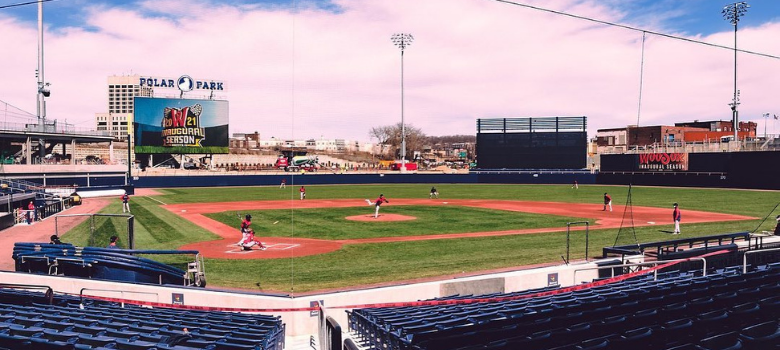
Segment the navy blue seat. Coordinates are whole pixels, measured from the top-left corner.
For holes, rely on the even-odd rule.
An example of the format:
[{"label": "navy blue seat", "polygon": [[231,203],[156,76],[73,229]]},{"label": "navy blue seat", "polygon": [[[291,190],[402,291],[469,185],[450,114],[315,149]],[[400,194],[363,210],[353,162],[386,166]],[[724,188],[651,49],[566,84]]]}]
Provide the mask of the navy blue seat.
[{"label": "navy blue seat", "polygon": [[156,347],[157,343],[155,343],[139,340],[129,339],[131,340],[125,339],[116,339],[116,348],[124,350],[146,350],[151,348]]},{"label": "navy blue seat", "polygon": [[68,331],[64,331],[66,330],[61,331],[53,329],[45,329],[43,333],[43,338],[53,341],[61,341],[63,342],[74,341],[78,339],[79,333]]},{"label": "navy blue seat", "polygon": [[741,340],[740,340],[737,332],[730,332],[717,335],[707,338],[703,339],[698,343],[698,347],[702,350],[736,350],[743,349]]},{"label": "navy blue seat", "polygon": [[584,341],[579,344],[580,350],[595,350],[606,349],[611,345],[607,337],[604,338],[600,338],[590,339]]},{"label": "navy blue seat", "polygon": [[79,338],[78,343],[83,344],[89,345],[93,347],[103,347],[109,344],[114,344],[117,338],[98,335],[93,336],[85,334],[82,334],[77,337]]},{"label": "navy blue seat", "polygon": [[724,310],[715,310],[699,315],[695,320],[695,326],[694,330],[698,332],[700,337],[709,337],[726,332],[729,328],[729,314]]},{"label": "navy blue seat", "polygon": [[610,339],[610,349],[653,349],[653,332],[651,328],[647,327],[622,332],[622,336]]},{"label": "navy blue seat", "polygon": [[776,348],[779,343],[780,345],[780,328],[777,321],[774,320],[746,327],[740,333],[740,338],[742,341],[745,348],[751,350],[758,350]]},{"label": "navy blue seat", "polygon": [[3,348],[11,350],[16,349],[25,349],[29,347],[31,343],[29,337],[9,335],[7,334],[0,334],[0,348]]}]

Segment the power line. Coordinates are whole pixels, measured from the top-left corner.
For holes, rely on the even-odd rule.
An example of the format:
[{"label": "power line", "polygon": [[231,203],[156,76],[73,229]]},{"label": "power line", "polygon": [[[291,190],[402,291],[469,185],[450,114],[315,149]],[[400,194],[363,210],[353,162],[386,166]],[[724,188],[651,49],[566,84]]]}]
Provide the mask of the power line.
[{"label": "power line", "polygon": [[[708,46],[713,47],[731,50],[735,50],[735,48],[692,39],[653,31],[617,23],[597,19],[590,17],[582,16],[554,10],[539,7],[506,0],[492,0],[494,1],[531,9],[539,11],[546,12],[569,17],[601,24],[650,34],[662,37],[684,41]],[[776,59],[780,59],[780,56],[772,55],[748,50],[738,49],[738,52],[770,58]]]},{"label": "power line", "polygon": [[9,8],[23,6],[27,5],[36,4],[39,2],[46,2],[57,1],[55,0],[42,0],[38,1],[33,1],[22,3],[13,4],[5,5],[0,5],[0,9],[4,9]]}]

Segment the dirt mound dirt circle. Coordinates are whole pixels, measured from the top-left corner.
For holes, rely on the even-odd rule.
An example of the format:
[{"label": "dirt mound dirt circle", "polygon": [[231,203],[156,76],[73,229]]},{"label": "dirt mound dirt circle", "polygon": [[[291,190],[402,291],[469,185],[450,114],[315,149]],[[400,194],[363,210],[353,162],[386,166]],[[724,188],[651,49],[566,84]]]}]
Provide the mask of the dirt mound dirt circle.
[{"label": "dirt mound dirt circle", "polygon": [[378,218],[375,218],[373,214],[368,214],[366,215],[360,215],[345,217],[346,220],[359,221],[382,222],[404,221],[415,220],[418,218],[416,217],[397,214],[379,214]]}]

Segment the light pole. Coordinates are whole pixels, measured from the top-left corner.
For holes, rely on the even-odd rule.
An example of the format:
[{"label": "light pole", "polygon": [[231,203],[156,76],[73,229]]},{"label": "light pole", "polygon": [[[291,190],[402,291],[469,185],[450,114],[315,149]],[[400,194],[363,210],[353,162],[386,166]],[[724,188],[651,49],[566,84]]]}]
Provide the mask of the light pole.
[{"label": "light pole", "polygon": [[404,71],[403,58],[405,49],[411,44],[414,38],[411,34],[405,33],[396,33],[391,36],[391,39],[394,44],[401,49],[401,129],[401,152],[402,164],[401,171],[406,171],[406,158],[405,160],[406,153],[405,134],[404,111],[404,77],[403,73]]},{"label": "light pole", "polygon": [[739,129],[738,118],[739,93],[737,89],[737,32],[739,19],[746,13],[749,6],[746,1],[742,1],[729,4],[723,7],[722,16],[734,26],[734,93],[732,103],[730,104],[732,112],[732,118],[734,133],[734,140],[739,141],[738,134]]}]

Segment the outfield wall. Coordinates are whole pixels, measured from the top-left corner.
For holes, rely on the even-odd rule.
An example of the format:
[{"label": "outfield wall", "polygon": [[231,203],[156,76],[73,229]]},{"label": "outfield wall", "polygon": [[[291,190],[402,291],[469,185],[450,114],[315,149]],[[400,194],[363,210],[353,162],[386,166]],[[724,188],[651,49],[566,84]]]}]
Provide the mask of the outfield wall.
[{"label": "outfield wall", "polygon": [[183,176],[150,176],[133,178],[132,183],[135,187],[144,188],[189,187],[255,186],[278,186],[282,179],[286,179],[288,185],[317,185],[362,184],[443,184],[451,183],[468,184],[489,184],[493,183],[522,184],[571,184],[576,180],[580,184],[596,184],[596,175],[584,172],[538,171],[485,171],[466,174],[402,174],[398,173],[368,174],[355,173],[349,174],[307,174],[303,175],[296,173],[281,175],[205,175]]},{"label": "outfield wall", "polygon": [[753,152],[693,153],[687,153],[687,166],[686,170],[662,171],[638,171],[639,154],[626,154],[602,155],[600,172],[597,178],[597,184],[615,184],[626,185],[630,183],[637,185],[662,186],[764,189],[780,190],[780,151],[757,151]]}]

